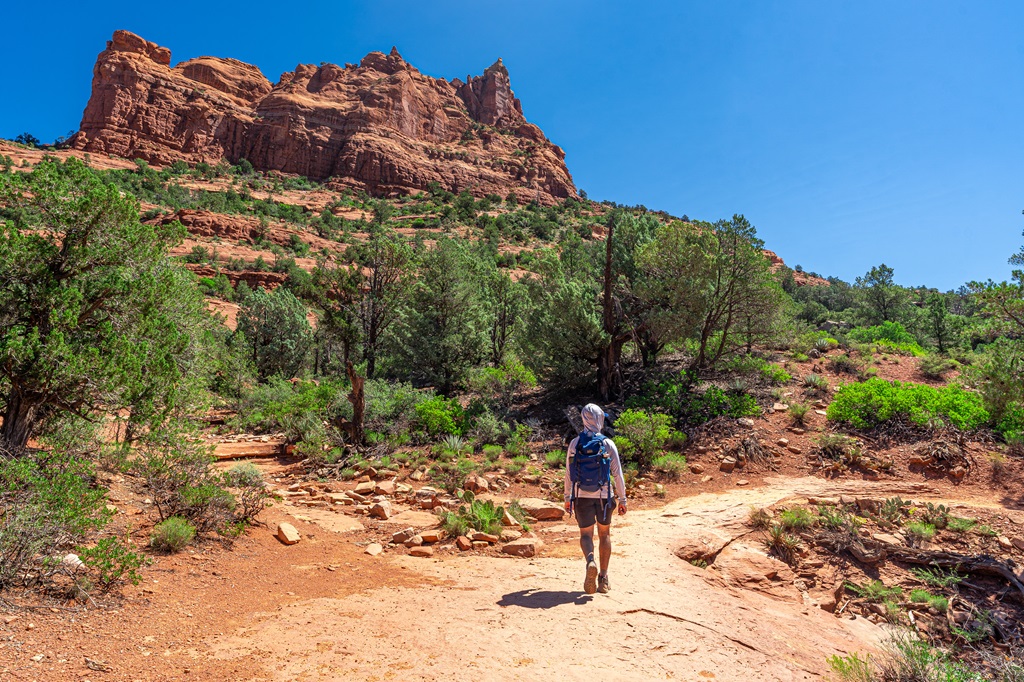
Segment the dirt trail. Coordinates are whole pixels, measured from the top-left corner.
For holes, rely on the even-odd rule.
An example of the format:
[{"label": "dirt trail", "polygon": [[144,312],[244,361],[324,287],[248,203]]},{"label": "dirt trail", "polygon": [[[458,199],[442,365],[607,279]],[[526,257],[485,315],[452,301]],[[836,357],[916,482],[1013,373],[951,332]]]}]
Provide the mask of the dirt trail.
[{"label": "dirt trail", "polygon": [[[575,543],[550,544],[548,555],[526,561],[464,555],[433,561],[403,556],[380,559],[380,570],[408,575],[405,570],[429,576],[428,584],[416,587],[387,587],[337,598],[320,598],[295,602],[273,613],[256,615],[252,625],[212,641],[213,656],[224,661],[257,655],[268,664],[268,672],[274,680],[393,679],[409,680],[458,679],[470,675],[480,679],[535,679],[550,675],[569,680],[590,680],[611,675],[616,679],[749,680],[817,680],[827,672],[827,655],[872,649],[884,633],[863,619],[839,619],[813,606],[788,584],[770,596],[745,589],[677,558],[673,551],[699,531],[717,530],[732,537],[745,533],[742,523],[751,505],[765,505],[800,496],[850,495],[931,497],[927,484],[801,479],[771,479],[766,487],[682,498],[658,510],[633,513],[616,524],[611,594],[588,596],[581,592],[582,566]],[[759,552],[751,541],[743,551]]]}]

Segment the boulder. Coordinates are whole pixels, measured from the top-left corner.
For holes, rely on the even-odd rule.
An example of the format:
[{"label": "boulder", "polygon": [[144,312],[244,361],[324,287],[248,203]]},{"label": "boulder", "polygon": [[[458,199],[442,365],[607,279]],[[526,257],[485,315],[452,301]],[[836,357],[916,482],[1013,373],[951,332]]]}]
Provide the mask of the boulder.
[{"label": "boulder", "polygon": [[410,549],[409,553],[411,556],[427,558],[432,557],[434,553],[434,549],[432,547],[424,546],[418,546]]},{"label": "boulder", "polygon": [[473,548],[472,541],[467,537],[463,536],[459,536],[456,540],[456,544],[457,548],[461,551],[467,551]]},{"label": "boulder", "polygon": [[301,536],[294,526],[288,523],[280,523],[277,528],[276,536],[279,541],[286,545],[293,545],[301,541]]},{"label": "boulder", "polygon": [[411,538],[417,535],[417,531],[413,527],[409,527],[392,534],[392,542],[399,544],[403,544]]},{"label": "boulder", "polygon": [[371,556],[377,556],[383,552],[383,548],[381,544],[377,543],[370,543],[363,552]]},{"label": "boulder", "polygon": [[369,515],[372,517],[387,520],[392,517],[392,509],[390,504],[387,500],[376,503],[369,508]]},{"label": "boulder", "polygon": [[393,481],[388,480],[377,482],[374,488],[374,493],[378,495],[393,496],[396,491],[396,483]]},{"label": "boulder", "polygon": [[726,457],[721,461],[720,466],[720,471],[725,473],[729,473],[733,471],[737,464],[737,459],[732,457]]},{"label": "boulder", "polygon": [[564,514],[564,509],[563,505],[556,504],[549,501],[537,498],[521,498],[518,502],[526,514],[532,518],[539,521],[548,520],[560,520]]},{"label": "boulder", "polygon": [[502,548],[503,553],[515,556],[528,558],[535,556],[543,546],[544,542],[537,538],[524,537],[505,544]]}]

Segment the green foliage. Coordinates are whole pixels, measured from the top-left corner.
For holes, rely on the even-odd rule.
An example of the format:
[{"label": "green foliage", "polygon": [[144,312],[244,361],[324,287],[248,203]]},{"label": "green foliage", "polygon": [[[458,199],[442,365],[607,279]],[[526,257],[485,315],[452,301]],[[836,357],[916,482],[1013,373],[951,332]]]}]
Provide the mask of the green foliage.
[{"label": "green foliage", "polygon": [[926,377],[934,379],[941,379],[947,374],[955,370],[959,367],[959,363],[955,360],[937,355],[933,354],[928,354],[922,358],[919,364],[919,369]]},{"label": "green foliage", "polygon": [[677,478],[683,474],[688,470],[687,463],[685,456],[677,453],[666,453],[654,457],[651,464],[652,468],[665,474],[673,478]]},{"label": "green foliage", "polygon": [[40,415],[57,412],[129,414],[132,424],[154,426],[170,411],[185,408],[206,378],[205,356],[211,326],[205,304],[192,275],[170,259],[167,250],[181,240],[185,232],[178,222],[160,227],[140,224],[138,203],[101,179],[75,157],[61,163],[47,158],[30,173],[0,174],[0,282],[0,376],[8,379],[6,395],[1,398],[7,409],[0,440],[17,449],[37,432]]},{"label": "green foliage", "polygon": [[626,402],[627,408],[645,410],[651,412],[658,412],[672,416],[680,426],[697,426],[718,417],[727,417],[736,418],[760,415],[760,411],[754,398],[747,393],[727,392],[713,385],[708,386],[702,393],[695,389],[693,374],[682,373],[676,377],[670,378],[654,384],[650,384],[639,394],[629,398]]},{"label": "green foliage", "polygon": [[654,459],[662,453],[669,440],[678,437],[673,433],[671,417],[665,414],[651,413],[635,409],[627,409],[615,419],[616,443],[623,458],[637,462],[643,468],[650,467]]},{"label": "green foliage", "polygon": [[469,381],[470,389],[480,394],[494,407],[506,410],[510,408],[517,394],[524,390],[534,388],[537,384],[537,379],[533,372],[519,361],[515,359],[507,359],[501,366],[482,368],[471,374]]},{"label": "green foliage", "polygon": [[465,415],[463,409],[458,401],[454,399],[446,399],[441,396],[435,396],[417,404],[415,408],[416,418],[414,426],[431,438],[446,435],[460,435],[463,430]]},{"label": "green foliage", "polygon": [[930,586],[948,589],[956,586],[966,578],[952,569],[945,573],[941,568],[912,568],[911,570],[917,579]]},{"label": "green foliage", "polygon": [[170,517],[155,525],[151,535],[150,544],[155,550],[173,553],[181,551],[195,538],[196,530],[194,526],[186,520],[179,517]]},{"label": "green foliage", "polygon": [[941,613],[945,613],[948,608],[948,599],[940,595],[934,595],[926,590],[920,589],[912,589],[909,594],[910,602],[917,603],[927,604]]},{"label": "green foliage", "polygon": [[800,531],[810,529],[815,523],[815,518],[808,510],[801,508],[794,508],[782,511],[779,516],[779,521],[783,528],[788,531]]},{"label": "green foliage", "polygon": [[796,554],[801,545],[800,539],[796,536],[791,534],[780,524],[776,524],[768,527],[768,535],[764,542],[766,549],[787,563],[792,563],[796,558]]},{"label": "green foliage", "polygon": [[925,351],[918,344],[916,338],[911,334],[898,322],[887,321],[875,326],[851,329],[847,334],[849,339],[863,343],[873,343],[902,355],[911,355],[920,357],[926,355]]},{"label": "green foliage", "polygon": [[899,525],[902,523],[904,517],[911,507],[910,502],[898,496],[883,500],[879,508],[878,518],[888,524]]},{"label": "green foliage", "polygon": [[913,545],[918,545],[930,541],[934,538],[936,530],[934,525],[924,522],[913,521],[906,524],[904,528],[904,532]]},{"label": "green foliage", "polygon": [[971,531],[978,524],[977,520],[968,518],[948,516],[947,526],[948,530],[958,533],[965,533]]},{"label": "green foliage", "polygon": [[[93,473],[90,465],[64,451],[35,451],[17,459],[0,456],[0,506],[5,510],[0,516],[0,589],[15,586],[38,586],[47,584],[60,569],[59,557],[68,545],[82,542],[89,532],[101,529],[107,522],[108,516],[103,510],[105,491],[90,486]],[[42,557],[42,563],[36,564],[37,557]]]},{"label": "green foliage", "polygon": [[829,385],[827,378],[817,374],[812,373],[805,376],[804,381],[804,386],[813,391],[822,393],[828,391]]},{"label": "green foliage", "polygon": [[288,381],[279,377],[273,377],[265,384],[256,385],[245,391],[236,404],[236,416],[232,422],[234,428],[244,432],[262,432],[283,431],[291,443],[309,439],[323,430],[322,422],[336,418],[348,404],[345,398],[346,387],[327,380],[318,383],[307,381]]},{"label": "green foliage", "polygon": [[123,582],[129,582],[136,586],[141,580],[139,569],[148,563],[146,557],[136,552],[118,539],[113,537],[102,538],[94,547],[79,550],[79,557],[84,564],[97,572],[100,585],[106,591]]},{"label": "green foliage", "polygon": [[854,284],[860,315],[871,324],[883,324],[887,322],[897,322],[902,319],[906,307],[909,301],[909,294],[902,288],[895,284],[893,279],[894,269],[882,264],[873,268],[862,277],[857,278]]},{"label": "green foliage", "polygon": [[243,302],[239,311],[237,332],[246,340],[253,364],[260,378],[264,380],[276,375],[288,378],[296,376],[301,370],[312,341],[312,331],[308,322],[306,306],[284,287],[279,287],[270,292],[258,287]]},{"label": "green foliage", "polygon": [[566,459],[566,454],[562,451],[557,450],[546,453],[544,458],[547,466],[554,469],[564,468]]},{"label": "green foliage", "polygon": [[441,515],[442,525],[450,536],[465,535],[470,529],[494,535],[500,535],[505,511],[503,507],[495,505],[492,500],[481,501],[476,499],[471,493],[466,493],[463,499],[467,504],[460,505],[457,511],[444,511]]},{"label": "green foliage", "polygon": [[881,580],[874,580],[863,585],[859,585],[851,582],[846,582],[846,588],[858,597],[873,603],[879,603],[891,600],[898,599],[902,594],[902,590],[901,586],[886,587]]},{"label": "green foliage", "polygon": [[856,652],[846,656],[832,655],[827,660],[832,672],[836,674],[840,682],[875,682],[877,678],[874,673],[874,667],[870,654],[862,659]]},{"label": "green foliage", "polygon": [[924,513],[924,518],[925,522],[932,525],[937,529],[944,529],[948,526],[950,518],[949,510],[946,506],[941,504],[935,505],[929,502],[926,506]]},{"label": "green foliage", "polygon": [[955,385],[950,385],[937,389],[926,385],[895,381],[890,382],[875,378],[862,383],[843,385],[828,408],[828,420],[845,423],[855,428],[866,429],[880,425],[894,419],[904,419],[916,425],[925,426],[940,420],[964,430],[979,428],[989,420],[989,415],[982,403],[980,396],[970,393]]},{"label": "green foliage", "polygon": [[512,499],[509,503],[507,510],[514,520],[521,526],[524,531],[530,531],[529,517],[520,504],[518,499]]},{"label": "green foliage", "polygon": [[810,411],[810,408],[807,404],[794,402],[788,406],[788,413],[793,423],[797,425],[803,425]]}]

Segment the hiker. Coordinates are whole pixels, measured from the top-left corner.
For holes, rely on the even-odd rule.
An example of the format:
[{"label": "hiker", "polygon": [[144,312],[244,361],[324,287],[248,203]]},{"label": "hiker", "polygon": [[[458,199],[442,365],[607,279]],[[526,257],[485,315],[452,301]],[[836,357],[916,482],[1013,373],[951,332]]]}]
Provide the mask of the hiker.
[{"label": "hiker", "polygon": [[[619,515],[626,514],[625,484],[619,454],[613,441],[602,434],[605,417],[604,409],[594,404],[588,404],[580,410],[584,429],[570,444],[567,450],[565,486],[564,491],[565,509],[570,515],[575,514],[580,531],[580,545],[587,563],[584,589],[587,594],[610,592],[608,569],[611,553],[610,527],[613,509],[617,507]],[[593,532],[595,524],[598,530],[600,571],[595,561]]]}]

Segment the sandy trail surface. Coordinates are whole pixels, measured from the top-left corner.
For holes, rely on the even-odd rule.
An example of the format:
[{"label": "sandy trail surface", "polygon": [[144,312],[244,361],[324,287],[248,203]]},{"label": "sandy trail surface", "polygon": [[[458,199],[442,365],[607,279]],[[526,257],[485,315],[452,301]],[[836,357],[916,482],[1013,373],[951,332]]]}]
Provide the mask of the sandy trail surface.
[{"label": "sandy trail surface", "polygon": [[[255,614],[250,625],[210,641],[215,660],[262,657],[271,680],[309,680],[549,679],[812,680],[827,674],[827,655],[874,649],[884,632],[862,618],[838,618],[821,610],[780,577],[765,591],[745,590],[743,571],[761,571],[768,559],[743,524],[751,505],[766,505],[794,497],[852,495],[930,497],[928,484],[840,482],[803,478],[769,480],[766,487],[682,498],[658,510],[637,512],[615,522],[611,593],[588,596],[582,592],[583,567],[575,542],[550,543],[540,557],[528,560],[463,555],[434,560],[402,556],[376,559],[380,573],[421,574],[428,579],[418,585],[388,586],[334,598],[324,597],[294,602],[272,613]],[[721,534],[740,556],[755,557],[753,569],[733,560],[723,571],[698,568],[675,556],[676,548],[707,532]]]}]

